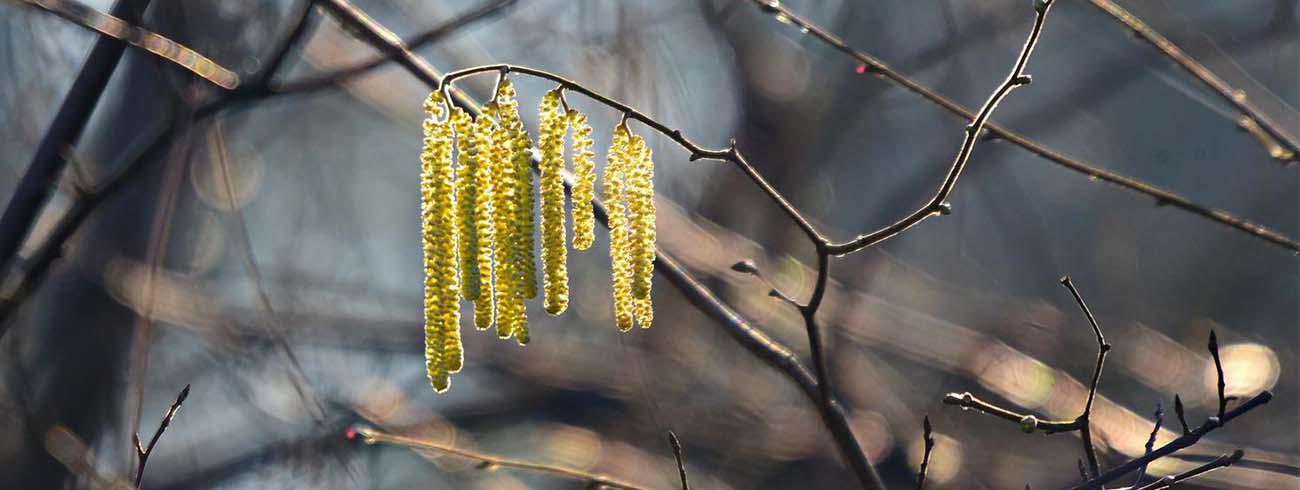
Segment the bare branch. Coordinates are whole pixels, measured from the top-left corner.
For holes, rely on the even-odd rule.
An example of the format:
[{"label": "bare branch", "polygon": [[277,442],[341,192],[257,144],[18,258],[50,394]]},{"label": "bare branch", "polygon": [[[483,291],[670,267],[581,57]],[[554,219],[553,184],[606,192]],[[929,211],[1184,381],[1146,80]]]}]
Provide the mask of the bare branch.
[{"label": "bare branch", "polygon": [[925,482],[929,463],[935,443],[932,434],[932,426],[929,418],[926,415],[923,419],[923,432],[924,452],[917,476],[917,490],[924,490]]},{"label": "bare branch", "polygon": [[[1027,151],[1067,169],[1153,198],[1157,204],[1168,205],[1232,228],[1238,231],[1293,251],[1300,251],[1300,242],[1262,225],[1246,220],[1227,212],[1199,204],[1183,196],[1139,180],[1105,170],[1093,164],[1061,154],[1036,141],[994,123],[989,123],[984,127],[990,135],[1009,142]],[[776,0],[750,0],[762,11],[804,30],[813,37],[861,64],[865,71],[873,72],[955,115],[972,121],[977,114],[896,70],[876,57],[849,45],[838,37],[795,13]],[[863,236],[849,243],[887,238],[913,224],[900,222],[892,226],[901,228],[887,227],[872,234]]]},{"label": "bare branch", "polygon": [[673,451],[680,477],[682,490],[690,490],[687,474],[684,461],[683,446],[675,433],[670,430],[668,433],[668,440]]},{"label": "bare branch", "polygon": [[1184,52],[1175,44],[1121,6],[1110,0],[1088,0],[1091,4],[1128,28],[1140,39],[1177,64],[1225,102],[1234,107],[1241,115],[1237,125],[1257,138],[1268,152],[1269,156],[1284,163],[1295,162],[1300,154],[1300,145],[1295,136],[1289,134],[1278,124],[1252,104],[1248,99],[1244,91],[1233,87],[1209,69]]},{"label": "bare branch", "polygon": [[1223,455],[1216,459],[1193,469],[1177,475],[1169,475],[1138,489],[1139,490],[1159,490],[1173,487],[1174,485],[1196,477],[1217,469],[1230,466],[1243,458],[1244,452],[1238,448],[1233,453]]},{"label": "bare branch", "polygon": [[188,396],[190,390],[190,386],[188,383],[180,392],[162,420],[158,428],[155,432],[149,443],[146,447],[141,447],[139,434],[133,434],[133,440],[136,448],[138,459],[138,463],[136,473],[134,479],[134,484],[136,488],[140,487],[147,462],[155,447],[160,438],[174,418],[179,408]]},{"label": "bare branch", "polygon": [[1098,347],[1097,359],[1085,406],[1081,414],[1076,420],[1084,447],[1084,453],[1088,460],[1091,476],[1100,475],[1100,470],[1091,435],[1090,418],[1092,406],[1095,399],[1106,356],[1111,347],[1106,341],[1093,315],[1069,277],[1065,276],[1060,281],[1062,285],[1068,289],[1089,321],[1095,334]]},{"label": "bare branch", "polygon": [[435,451],[477,461],[482,469],[508,468],[561,477],[586,483],[597,486],[630,490],[642,490],[646,488],[609,477],[566,467],[528,462],[441,444],[425,440],[387,433],[367,428],[356,429],[366,444],[390,444],[418,450]]}]

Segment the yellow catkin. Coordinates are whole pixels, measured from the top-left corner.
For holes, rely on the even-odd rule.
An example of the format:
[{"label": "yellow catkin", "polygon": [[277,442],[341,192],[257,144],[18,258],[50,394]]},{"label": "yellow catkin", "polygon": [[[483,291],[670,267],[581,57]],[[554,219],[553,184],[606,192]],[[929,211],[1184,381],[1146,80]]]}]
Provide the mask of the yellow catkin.
[{"label": "yellow catkin", "polygon": [[494,201],[493,163],[494,133],[495,124],[489,111],[485,110],[485,114],[478,116],[474,122],[470,144],[472,161],[471,165],[478,192],[473,212],[477,243],[476,263],[481,291],[474,303],[474,325],[481,330],[486,330],[494,324],[494,301],[496,296],[492,281],[493,272],[495,225],[493,213]]},{"label": "yellow catkin", "polygon": [[477,300],[481,293],[481,277],[478,265],[479,239],[476,213],[481,197],[474,143],[473,120],[463,109],[457,107],[452,110],[450,122],[456,133],[456,144],[458,168],[456,170],[456,199],[458,211],[458,251],[460,263],[461,283],[461,295],[464,299],[472,301]]},{"label": "yellow catkin", "polygon": [[572,194],[573,248],[580,250],[586,250],[592,246],[594,239],[594,215],[592,203],[594,198],[595,178],[595,168],[593,147],[594,142],[591,136],[592,130],[585,115],[575,110],[569,110],[567,114],[570,125],[573,129],[573,141],[572,145],[574,182]]},{"label": "yellow catkin", "polygon": [[632,293],[636,303],[635,311],[636,321],[644,328],[650,328],[653,316],[651,301],[651,293],[656,236],[653,185],[653,164],[651,151],[646,143],[639,135],[632,139],[632,156],[626,169],[627,174],[626,195],[630,225],[630,238],[628,242],[628,253],[632,262]]},{"label": "yellow catkin", "polygon": [[[490,140],[491,178],[493,185],[493,211],[494,231],[492,268],[493,272],[493,293],[496,306],[496,332],[501,339],[513,337],[518,326],[525,321],[522,295],[516,293],[515,266],[517,262],[518,249],[515,245],[519,232],[517,222],[517,175],[513,168],[511,136],[501,123],[493,126]],[[488,108],[486,115],[500,117],[500,98]],[[498,97],[504,92],[509,82],[503,82]]]},{"label": "yellow catkin", "polygon": [[513,238],[516,254],[513,265],[517,286],[525,299],[536,297],[538,289],[534,256],[534,184],[531,166],[532,156],[532,145],[523,126],[513,85],[509,80],[504,80],[501,84],[498,94],[497,102],[499,123],[508,134],[510,157],[515,178],[516,192],[514,196],[517,228]]},{"label": "yellow catkin", "polygon": [[620,331],[630,330],[633,325],[632,265],[629,254],[629,223],[626,196],[626,170],[630,160],[631,140],[626,124],[621,124],[614,129],[612,143],[608,153],[603,177],[604,185],[604,197],[608,206],[608,223],[610,231],[610,252],[612,267],[612,283],[615,324]]},{"label": "yellow catkin", "polygon": [[538,145],[540,152],[541,222],[544,310],[551,315],[558,315],[567,309],[569,301],[569,289],[567,267],[567,255],[564,205],[565,197],[562,172],[564,167],[564,140],[569,120],[561,107],[561,92],[557,89],[549,92],[544,96],[539,107],[539,136]]},{"label": "yellow catkin", "polygon": [[452,150],[454,137],[452,126],[446,104],[439,92],[433,92],[423,105],[429,116],[424,123],[424,148],[421,155],[422,232],[425,269],[425,342],[427,375],[435,391],[442,392],[449,388],[449,373],[459,369],[462,363],[462,351],[459,336],[459,274],[456,253],[457,213],[454,196],[454,175]]}]

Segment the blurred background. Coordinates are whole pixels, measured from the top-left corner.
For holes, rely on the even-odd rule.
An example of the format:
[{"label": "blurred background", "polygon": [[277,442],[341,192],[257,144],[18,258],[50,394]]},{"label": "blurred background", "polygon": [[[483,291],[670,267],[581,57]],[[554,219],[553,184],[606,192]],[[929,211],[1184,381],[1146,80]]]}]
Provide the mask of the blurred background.
[{"label": "blurred background", "polygon": [[[619,334],[612,323],[606,234],[590,251],[569,253],[573,306],[558,318],[529,303],[533,341],[525,349],[465,325],[466,363],[447,394],[433,394],[424,375],[417,178],[424,85],[393,63],[341,83],[202,112],[223,90],[152,55],[130,48],[111,77],[56,189],[0,290],[11,296],[68,215],[85,215],[45,276],[10,312],[0,350],[0,477],[3,488],[98,488],[128,481],[136,466],[131,434],[150,435],[183,385],[193,390],[150,460],[144,489],[243,488],[583,488],[580,482],[476,465],[476,461],[395,446],[364,444],[350,429],[367,427],[488,453],[600,473],[650,488],[676,488],[677,474],[666,431],[680,435],[692,484],[701,489],[854,487],[813,407],[791,381],[747,352],[664,281],[655,281],[655,327]],[[1141,454],[1157,406],[1180,394],[1195,425],[1214,410],[1216,376],[1205,346],[1211,328],[1219,334],[1229,396],[1273,390],[1274,400],[1149,471],[1166,475],[1241,446],[1250,463],[1212,473],[1187,488],[1297,489],[1300,460],[1300,270],[1295,253],[1147,198],[1069,171],[1004,142],[980,143],[950,201],[954,210],[883,244],[836,261],[823,319],[829,364],[859,441],[889,483],[909,488],[921,456],[921,418],[928,414],[937,431],[930,488],[1053,488],[1077,481],[1078,437],[1025,435],[1003,421],[941,404],[944,393],[968,391],[999,404],[1060,419],[1077,416],[1095,358],[1092,331],[1057,278],[1071,274],[1113,345],[1093,419],[1103,467]],[[722,147],[733,137],[755,166],[828,234],[841,240],[888,224],[929,199],[961,142],[963,122],[744,0],[517,0],[416,50],[440,71],[504,62],[547,69],[637,107],[706,146]],[[1258,222],[1294,239],[1300,235],[1300,178],[1237,124],[1233,108],[1088,1],[1061,0],[1027,69],[1035,81],[1004,101],[993,120],[1061,152]],[[737,260],[752,259],[782,289],[803,298],[811,290],[816,255],[803,235],[734,166],[694,161],[670,140],[634,125],[655,151],[659,244],[745,317],[807,359],[807,343],[799,316],[753,277],[728,270]],[[1007,74],[1034,18],[1030,2],[788,0],[783,4],[966,107],[977,107]],[[1295,0],[1158,0],[1123,4],[1247,96],[1293,135],[1300,134],[1300,11]],[[97,36],[27,2],[0,1],[0,196],[11,196]],[[254,82],[304,15],[304,1],[153,2],[142,23]],[[304,80],[372,57],[377,53],[324,10],[313,10],[275,81]],[[357,6],[404,38],[425,32],[493,0],[358,0]],[[599,164],[619,114],[575,95],[568,99],[593,119]],[[515,77],[530,132],[547,82]],[[490,74],[457,84],[480,98],[492,88]],[[1172,412],[1157,442],[1178,436]],[[106,13],[111,0],[86,1]]]}]

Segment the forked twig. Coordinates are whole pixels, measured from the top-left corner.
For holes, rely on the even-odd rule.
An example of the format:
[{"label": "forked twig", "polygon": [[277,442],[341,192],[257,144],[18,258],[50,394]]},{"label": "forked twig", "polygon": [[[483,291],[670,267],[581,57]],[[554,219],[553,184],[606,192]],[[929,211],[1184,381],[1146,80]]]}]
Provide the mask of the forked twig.
[{"label": "forked twig", "polygon": [[188,383],[180,392],[162,420],[147,446],[142,446],[140,437],[138,433],[133,434],[133,440],[138,459],[137,469],[133,480],[135,488],[140,488],[146,465],[148,460],[160,438],[173,420],[181,405],[187,398],[191,387]]}]

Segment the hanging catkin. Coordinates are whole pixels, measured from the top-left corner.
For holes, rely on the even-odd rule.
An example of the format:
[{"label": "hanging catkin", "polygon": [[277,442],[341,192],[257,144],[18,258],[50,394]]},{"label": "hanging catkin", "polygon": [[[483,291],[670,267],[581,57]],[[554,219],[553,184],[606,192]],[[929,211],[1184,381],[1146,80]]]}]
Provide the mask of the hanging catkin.
[{"label": "hanging catkin", "polygon": [[[570,295],[567,260],[564,202],[565,137],[573,129],[572,247],[583,251],[594,243],[594,202],[596,181],[592,131],[586,115],[565,107],[562,87],[548,92],[539,103],[539,147],[534,149],[521,119],[514,85],[503,77],[493,98],[476,118],[450,105],[440,90],[425,99],[420,177],[422,245],[425,277],[424,294],[426,374],[437,393],[449,389],[450,375],[463,368],[463,348],[459,328],[459,299],[472,301],[475,327],[483,331],[495,325],[498,337],[527,344],[530,338],[525,301],[542,291],[544,310],[555,316],[567,311]],[[647,329],[653,323],[652,280],[656,237],[652,154],[644,138],[630,134],[626,119],[615,127],[603,174],[603,196],[607,203],[615,324],[623,332],[638,324]],[[540,208],[542,287],[538,288],[534,232],[534,208]],[[541,193],[535,196],[531,163],[537,158]]]},{"label": "hanging catkin", "polygon": [[607,161],[603,175],[605,198],[608,208],[608,223],[610,235],[610,247],[614,317],[617,328],[623,332],[633,327],[632,265],[629,254],[629,222],[627,213],[626,188],[626,171],[631,155],[631,139],[626,124],[621,124],[614,129],[612,143],[607,155]]},{"label": "hanging catkin", "polygon": [[[493,190],[493,227],[494,231],[492,267],[494,300],[496,305],[496,332],[501,339],[513,337],[517,326],[525,320],[521,295],[516,294],[516,282],[514,277],[517,249],[515,242],[518,236],[516,195],[518,191],[512,164],[509,135],[501,123],[492,126],[491,134],[489,138],[491,175]],[[500,113],[499,104],[506,87],[504,82],[497,92],[498,98],[484,110],[484,117],[497,117]]]},{"label": "hanging catkin", "polygon": [[539,161],[541,196],[541,221],[544,309],[550,315],[558,315],[567,309],[569,300],[569,289],[567,267],[567,250],[565,241],[565,218],[564,207],[565,197],[562,174],[564,165],[564,140],[568,125],[568,117],[561,107],[561,92],[557,89],[546,93],[539,106]]},{"label": "hanging catkin", "polygon": [[592,202],[594,198],[595,178],[595,168],[593,147],[594,142],[591,136],[592,130],[585,115],[575,110],[569,110],[567,116],[573,129],[573,163],[574,183],[572,195],[573,249],[586,250],[592,246],[594,239],[594,215]]},{"label": "hanging catkin", "polygon": [[[473,212],[473,226],[476,231],[476,268],[480,283],[480,293],[474,301],[474,325],[480,330],[486,330],[493,325],[496,294],[493,284],[493,271],[495,228],[493,210],[495,195],[493,176],[494,122],[485,109],[485,113],[475,118],[469,138],[469,145],[460,151],[470,148],[470,166],[476,186],[476,191]],[[462,213],[462,219],[469,218]],[[461,135],[462,141],[465,135]]]},{"label": "hanging catkin", "polygon": [[632,263],[632,293],[635,301],[634,312],[637,323],[643,328],[649,328],[653,320],[651,297],[656,236],[655,223],[655,211],[653,193],[653,164],[651,151],[643,138],[637,136],[632,139],[632,159],[628,162],[626,182],[626,197],[628,204],[630,228],[629,252]]},{"label": "hanging catkin", "polygon": [[459,334],[459,316],[458,299],[460,292],[456,253],[456,213],[453,184],[454,180],[452,154],[454,135],[446,103],[440,92],[433,92],[423,106],[429,117],[424,121],[424,148],[421,155],[422,232],[425,269],[425,346],[427,375],[435,391],[442,392],[449,388],[449,372],[458,370],[462,364]]}]

